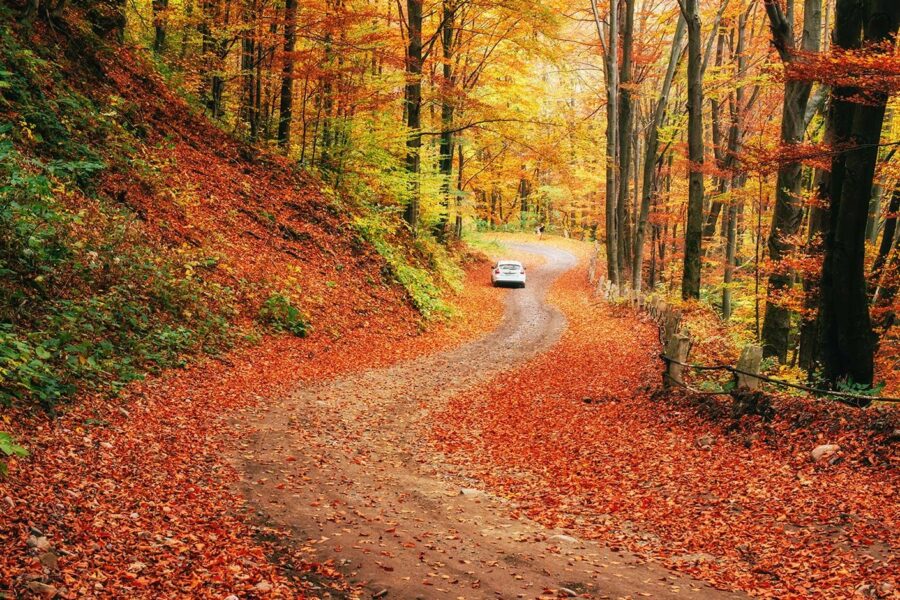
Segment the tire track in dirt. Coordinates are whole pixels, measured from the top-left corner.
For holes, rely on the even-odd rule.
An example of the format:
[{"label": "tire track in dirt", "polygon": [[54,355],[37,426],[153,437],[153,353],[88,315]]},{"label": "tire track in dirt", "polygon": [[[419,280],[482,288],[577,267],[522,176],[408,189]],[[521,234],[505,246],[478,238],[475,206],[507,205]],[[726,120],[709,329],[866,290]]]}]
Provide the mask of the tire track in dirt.
[{"label": "tire track in dirt", "polygon": [[291,530],[297,543],[309,548],[322,562],[331,559],[342,573],[363,586],[362,594],[391,598],[550,598],[575,594],[598,598],[643,596],[713,598],[727,595],[630,555],[566,536],[519,516],[507,500],[483,492],[445,466],[441,456],[430,450],[421,427],[427,414],[440,408],[452,395],[519,366],[535,354],[552,349],[565,328],[565,316],[544,301],[552,281],[578,263],[572,254],[541,244],[509,244],[512,254],[540,254],[545,264],[529,269],[528,287],[507,292],[505,317],[493,333],[453,350],[423,357],[383,369],[363,371],[316,385],[304,386],[236,427],[248,429],[234,463],[242,477],[239,488],[264,522]]}]

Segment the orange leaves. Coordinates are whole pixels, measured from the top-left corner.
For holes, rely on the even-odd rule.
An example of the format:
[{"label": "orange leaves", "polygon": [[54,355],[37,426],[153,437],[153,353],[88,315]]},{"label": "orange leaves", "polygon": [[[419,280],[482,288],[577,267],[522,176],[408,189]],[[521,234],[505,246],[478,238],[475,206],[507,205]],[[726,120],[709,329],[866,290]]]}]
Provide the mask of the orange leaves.
[{"label": "orange leaves", "polygon": [[855,100],[864,103],[871,101],[869,97],[873,93],[890,95],[897,92],[900,75],[900,60],[893,41],[888,41],[881,44],[853,50],[835,48],[829,53],[798,53],[799,60],[788,63],[785,72],[786,79],[819,82],[832,87],[859,88],[861,93]]},{"label": "orange leaves", "polygon": [[[447,410],[433,417],[433,443],[469,472],[514,501],[525,514],[549,526],[564,526],[583,538],[591,538],[661,558],[668,566],[707,580],[719,588],[741,590],[763,597],[844,598],[861,585],[895,590],[899,579],[888,554],[875,550],[898,547],[900,526],[895,502],[885,500],[884,489],[897,490],[897,452],[884,444],[883,434],[870,434],[876,416],[790,398],[777,399],[779,414],[771,424],[751,419],[717,422],[708,415],[728,408],[711,402],[700,407],[690,399],[648,397],[659,378],[656,336],[652,326],[628,311],[616,312],[606,304],[592,306],[582,284],[583,273],[564,276],[552,294],[552,301],[564,311],[570,323],[559,345],[520,368],[452,401]],[[720,333],[697,307],[686,306],[687,320],[703,336],[716,338]],[[839,443],[842,454],[834,464],[813,462],[809,453],[816,445]],[[714,343],[707,351],[724,351]]]},{"label": "orange leaves", "polygon": [[[247,412],[264,409],[268,399],[286,393],[300,381],[330,378],[349,370],[380,366],[461,342],[492,327],[500,313],[499,294],[486,284],[487,268],[475,262],[470,276],[476,281],[456,301],[465,316],[441,329],[415,336],[416,324],[407,322],[407,310],[381,313],[378,328],[356,328],[337,339],[318,330],[310,338],[270,337],[253,347],[235,350],[223,361],[210,361],[127,388],[120,399],[84,398],[56,421],[24,414],[16,421],[33,454],[27,461],[16,462],[9,478],[0,481],[0,591],[22,590],[31,576],[56,588],[61,597],[193,598],[301,598],[307,589],[302,580],[290,580],[278,566],[319,574],[336,594],[347,587],[333,565],[310,561],[310,551],[283,543],[290,534],[257,523],[232,488],[237,473],[222,458],[230,445],[241,451],[242,438],[233,439],[229,422]],[[39,552],[27,544],[28,536],[44,537],[59,566],[51,568],[41,565]],[[276,489],[312,484],[305,478],[275,483]],[[297,457],[286,455],[285,462],[294,463]]]}]

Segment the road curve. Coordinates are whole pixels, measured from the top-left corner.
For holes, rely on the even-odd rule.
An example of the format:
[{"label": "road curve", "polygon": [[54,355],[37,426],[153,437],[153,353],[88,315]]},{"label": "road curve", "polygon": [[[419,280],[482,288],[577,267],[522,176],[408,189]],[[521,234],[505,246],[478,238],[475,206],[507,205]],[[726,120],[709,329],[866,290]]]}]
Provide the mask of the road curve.
[{"label": "road curve", "polygon": [[287,398],[269,405],[265,413],[235,425],[249,429],[248,444],[232,459],[242,477],[239,488],[264,522],[292,530],[296,543],[313,547],[319,561],[331,559],[350,580],[364,584],[369,594],[389,598],[526,598],[555,597],[549,590],[568,590],[598,598],[653,594],[654,598],[679,597],[714,598],[727,596],[697,582],[673,574],[660,567],[590,542],[573,539],[523,518],[512,518],[513,508],[503,499],[477,489],[477,484],[452,471],[426,444],[422,427],[426,414],[443,406],[454,394],[485,381],[503,370],[515,369],[537,353],[551,349],[565,329],[565,316],[544,301],[552,281],[577,264],[575,256],[546,244],[509,245],[511,255],[540,255],[545,263],[529,269],[527,288],[506,291],[506,313],[498,328],[485,337],[452,350],[420,358],[386,368],[359,372],[317,385],[301,387]]}]

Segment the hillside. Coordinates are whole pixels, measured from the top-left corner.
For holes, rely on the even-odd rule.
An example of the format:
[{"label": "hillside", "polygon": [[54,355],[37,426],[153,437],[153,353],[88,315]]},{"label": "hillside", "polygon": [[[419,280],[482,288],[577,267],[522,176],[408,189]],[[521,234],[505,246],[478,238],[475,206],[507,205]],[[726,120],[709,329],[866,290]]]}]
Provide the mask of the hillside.
[{"label": "hillside", "polygon": [[[248,512],[232,487],[237,476],[224,457],[240,443],[228,431],[229,420],[288,394],[299,382],[399,360],[474,337],[499,318],[499,305],[484,286],[459,296],[463,277],[486,277],[481,268],[465,273],[443,249],[397,234],[397,217],[331,189],[282,158],[236,141],[178,94],[145,58],[123,46],[103,44],[74,9],[66,20],[23,27],[0,6],[0,370],[0,449],[14,455],[0,454],[0,598],[9,594],[69,597],[262,597],[295,597],[323,587],[340,596],[351,589],[329,562],[314,562],[305,549],[288,545],[289,537]],[[14,456],[19,443],[29,455]]]},{"label": "hillside", "polygon": [[252,343],[267,331],[282,330],[304,337],[310,329],[333,338],[367,325],[396,329],[398,336],[416,333],[422,317],[450,310],[441,297],[461,276],[444,255],[425,254],[426,244],[396,237],[391,215],[373,213],[360,198],[348,198],[295,169],[287,159],[236,142],[171,89],[145,58],[124,46],[104,44],[77,14],[52,26],[40,20],[26,29],[3,7],[0,40],[0,107],[5,125],[0,130],[0,164],[4,177],[0,251],[0,310],[3,381],[0,385],[0,401],[39,400],[51,411],[58,401],[86,388],[119,388],[145,372],[183,364],[192,354],[217,353],[236,344]]}]

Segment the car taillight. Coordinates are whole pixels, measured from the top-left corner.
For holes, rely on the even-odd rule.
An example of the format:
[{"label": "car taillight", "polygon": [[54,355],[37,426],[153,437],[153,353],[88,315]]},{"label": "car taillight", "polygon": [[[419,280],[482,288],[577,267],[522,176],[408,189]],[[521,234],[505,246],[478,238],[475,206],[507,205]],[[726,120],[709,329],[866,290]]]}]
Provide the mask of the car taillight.
[{"label": "car taillight", "polygon": [[525,274],[525,269],[526,268],[522,267],[520,272],[523,274]]},{"label": "car taillight", "polygon": [[499,268],[494,271],[495,274],[500,274],[501,272]]}]

